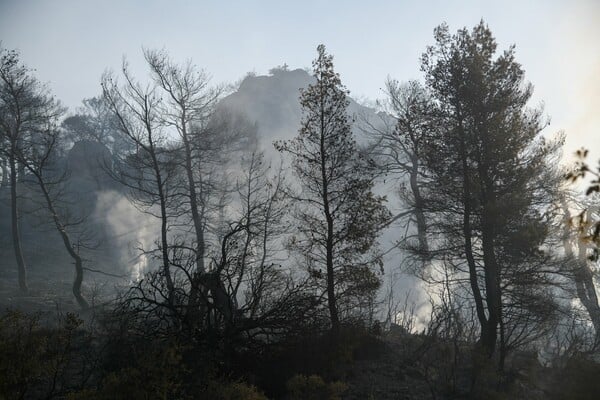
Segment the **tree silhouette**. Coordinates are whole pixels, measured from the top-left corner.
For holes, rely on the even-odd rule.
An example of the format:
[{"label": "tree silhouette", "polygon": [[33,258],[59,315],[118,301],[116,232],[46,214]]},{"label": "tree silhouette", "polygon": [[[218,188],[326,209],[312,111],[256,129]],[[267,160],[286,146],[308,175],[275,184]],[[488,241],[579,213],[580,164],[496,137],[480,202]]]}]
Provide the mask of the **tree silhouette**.
[{"label": "tree silhouette", "polygon": [[302,124],[298,136],[292,140],[275,144],[279,151],[290,154],[293,159],[292,169],[301,186],[300,192],[291,196],[298,203],[295,212],[299,234],[292,239],[291,245],[305,257],[308,269],[318,279],[324,278],[332,333],[338,333],[340,328],[339,297],[353,294],[359,298],[378,288],[379,282],[371,268],[382,263],[375,249],[376,240],[379,229],[389,217],[389,213],[383,204],[385,198],[375,195],[372,191],[375,174],[359,150],[353,136],[347,109],[348,103],[347,92],[333,68],[333,57],[325,52],[325,46],[321,45],[317,47],[318,57],[313,62],[313,69],[316,82],[301,92],[300,102],[303,110]]}]

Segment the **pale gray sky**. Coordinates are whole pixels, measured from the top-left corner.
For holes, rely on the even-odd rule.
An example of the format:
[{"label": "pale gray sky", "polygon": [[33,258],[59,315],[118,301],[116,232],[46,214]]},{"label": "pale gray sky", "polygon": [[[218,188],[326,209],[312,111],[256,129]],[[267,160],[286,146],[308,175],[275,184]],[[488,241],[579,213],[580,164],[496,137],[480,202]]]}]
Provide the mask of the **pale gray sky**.
[{"label": "pale gray sky", "polygon": [[118,69],[123,55],[127,55],[135,72],[144,75],[141,47],[166,48],[174,58],[182,60],[189,58],[212,74],[215,82],[233,82],[252,70],[262,75],[274,66],[286,63],[292,68],[310,66],[318,43],[324,43],[334,55],[336,68],[354,97],[382,98],[381,88],[387,75],[402,80],[420,78],[418,59],[427,44],[431,44],[433,28],[445,20],[453,31],[464,26],[473,27],[482,17],[489,24],[502,49],[513,43],[517,44],[517,57],[527,72],[527,79],[536,86],[535,102],[544,101],[547,113],[553,120],[548,132],[564,129],[568,136],[568,152],[585,144],[600,157],[600,0],[481,1],[327,1],[307,0],[294,2],[258,0],[254,1],[114,0],[0,0],[0,38],[4,47],[20,49],[24,63],[36,69],[39,79],[48,83],[58,98],[71,108],[77,107],[81,99],[100,94],[99,79],[106,68]]}]

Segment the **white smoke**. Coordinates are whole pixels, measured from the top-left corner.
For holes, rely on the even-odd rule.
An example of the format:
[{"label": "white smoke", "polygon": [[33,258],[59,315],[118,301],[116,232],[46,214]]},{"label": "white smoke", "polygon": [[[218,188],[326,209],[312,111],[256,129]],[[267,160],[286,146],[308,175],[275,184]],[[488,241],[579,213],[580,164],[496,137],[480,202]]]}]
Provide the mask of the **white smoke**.
[{"label": "white smoke", "polygon": [[132,281],[138,280],[149,267],[149,256],[143,250],[151,249],[158,234],[158,220],[154,217],[141,211],[132,204],[127,197],[115,191],[99,192],[95,213],[106,221],[111,231],[112,238],[121,247],[117,249],[123,268],[128,271]]}]

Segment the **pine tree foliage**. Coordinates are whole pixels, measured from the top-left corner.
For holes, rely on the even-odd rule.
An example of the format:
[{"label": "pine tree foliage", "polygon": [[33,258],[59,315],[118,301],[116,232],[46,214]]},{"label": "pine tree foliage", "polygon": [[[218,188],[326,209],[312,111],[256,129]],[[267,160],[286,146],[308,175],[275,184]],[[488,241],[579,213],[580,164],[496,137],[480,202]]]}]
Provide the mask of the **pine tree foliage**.
[{"label": "pine tree foliage", "polygon": [[539,135],[546,124],[540,109],[531,109],[527,105],[533,91],[532,86],[524,82],[524,71],[515,58],[515,46],[497,55],[497,43],[483,21],[471,30],[463,29],[451,36],[445,24],[435,30],[436,45],[428,48],[422,59],[427,85],[437,103],[441,129],[435,131],[426,141],[425,162],[431,174],[433,187],[429,191],[435,195],[429,200],[429,212],[437,215],[435,231],[443,233],[444,243],[438,246],[437,257],[447,259],[457,257],[451,262],[455,267],[469,276],[469,286],[481,328],[481,342],[488,354],[493,354],[498,340],[503,348],[513,342],[521,344],[544,330],[551,316],[554,307],[548,288],[552,283],[547,272],[552,269],[551,257],[542,250],[548,239],[548,225],[552,217],[550,212],[556,200],[559,176],[555,168],[560,141],[547,142]]},{"label": "pine tree foliage", "polygon": [[376,251],[377,233],[390,215],[384,205],[385,198],[373,193],[375,174],[359,149],[353,135],[347,109],[349,102],[347,97],[348,93],[334,69],[332,56],[326,53],[324,45],[319,45],[318,58],[312,63],[316,82],[302,92],[300,100],[303,111],[303,120],[298,136],[290,141],[275,143],[278,150],[290,154],[293,158],[292,169],[301,186],[300,193],[294,195],[299,206],[295,211],[299,233],[292,241],[292,246],[305,257],[309,269],[316,277],[325,275],[330,316],[333,329],[337,329],[339,322],[338,297],[353,297],[355,301],[379,288],[379,281],[371,267],[383,265]]}]

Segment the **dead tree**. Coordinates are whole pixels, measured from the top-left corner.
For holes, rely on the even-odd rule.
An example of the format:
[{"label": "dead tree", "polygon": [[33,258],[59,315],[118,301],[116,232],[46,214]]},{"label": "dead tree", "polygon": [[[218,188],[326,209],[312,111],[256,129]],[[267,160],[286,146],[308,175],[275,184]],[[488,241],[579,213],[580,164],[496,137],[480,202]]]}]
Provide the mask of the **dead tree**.
[{"label": "dead tree", "polygon": [[[169,201],[171,197],[168,184],[175,174],[173,155],[163,131],[163,122],[160,113],[160,99],[154,86],[143,86],[134,80],[129,71],[125,61],[122,70],[124,81],[123,87],[119,85],[111,74],[104,75],[102,81],[103,94],[109,108],[118,122],[118,129],[136,149],[132,154],[125,155],[117,179],[131,190],[132,198],[149,213],[156,216],[160,221],[159,253],[162,264],[161,269],[167,288],[167,302],[173,302],[174,283],[170,265],[169,247]],[[153,205],[158,207],[157,214],[152,210]]]},{"label": "dead tree", "polygon": [[201,304],[200,297],[205,296],[207,288],[202,286],[201,281],[211,281],[210,277],[202,277],[208,271],[205,264],[210,240],[209,233],[214,206],[213,197],[219,197],[224,188],[224,174],[218,172],[227,169],[229,153],[239,145],[240,140],[253,128],[249,126],[231,126],[230,116],[216,113],[216,105],[223,91],[221,87],[211,87],[209,74],[195,67],[190,61],[180,65],[172,61],[165,51],[144,50],[144,56],[150,68],[153,81],[163,97],[160,107],[161,118],[166,128],[171,129],[179,140],[180,154],[179,166],[182,172],[182,179],[178,182],[181,187],[178,192],[180,211],[191,219],[190,235],[193,239],[188,248],[192,249],[196,267],[191,275],[188,303],[190,318],[198,320]]},{"label": "dead tree", "polygon": [[19,186],[24,177],[24,166],[20,164],[18,155],[23,153],[23,143],[32,132],[36,130],[48,120],[58,109],[57,105],[45,86],[32,76],[30,70],[22,64],[16,51],[10,51],[0,47],[0,150],[3,159],[8,165],[7,169],[3,163],[2,175],[5,182],[7,174],[10,187],[11,233],[18,272],[19,287],[23,291],[27,291],[27,269],[22,248],[19,221]]},{"label": "dead tree", "polygon": [[89,305],[81,292],[84,272],[83,261],[77,245],[72,239],[68,229],[71,225],[60,211],[57,204],[60,200],[53,193],[52,188],[64,184],[65,175],[55,171],[51,174],[56,155],[60,132],[56,125],[56,117],[48,120],[44,129],[34,132],[23,147],[23,151],[18,153],[19,160],[33,177],[44,199],[45,206],[51,217],[53,223],[63,242],[65,248],[74,263],[75,269],[75,276],[72,288],[72,292],[79,306],[83,309],[87,309]]},{"label": "dead tree", "polygon": [[[398,194],[403,204],[407,209],[396,214],[389,222],[406,221],[407,225],[416,227],[417,244],[405,243],[407,237],[400,242],[414,250],[425,258],[429,250],[426,219],[426,208],[424,192],[427,180],[427,172],[422,161],[424,144],[430,131],[436,129],[435,106],[429,95],[419,82],[411,81],[402,84],[389,78],[386,83],[386,88],[388,99],[384,106],[384,111],[378,121],[365,120],[363,130],[371,139],[369,153],[386,178],[396,181],[398,185]],[[408,238],[415,237],[413,233]]]}]

